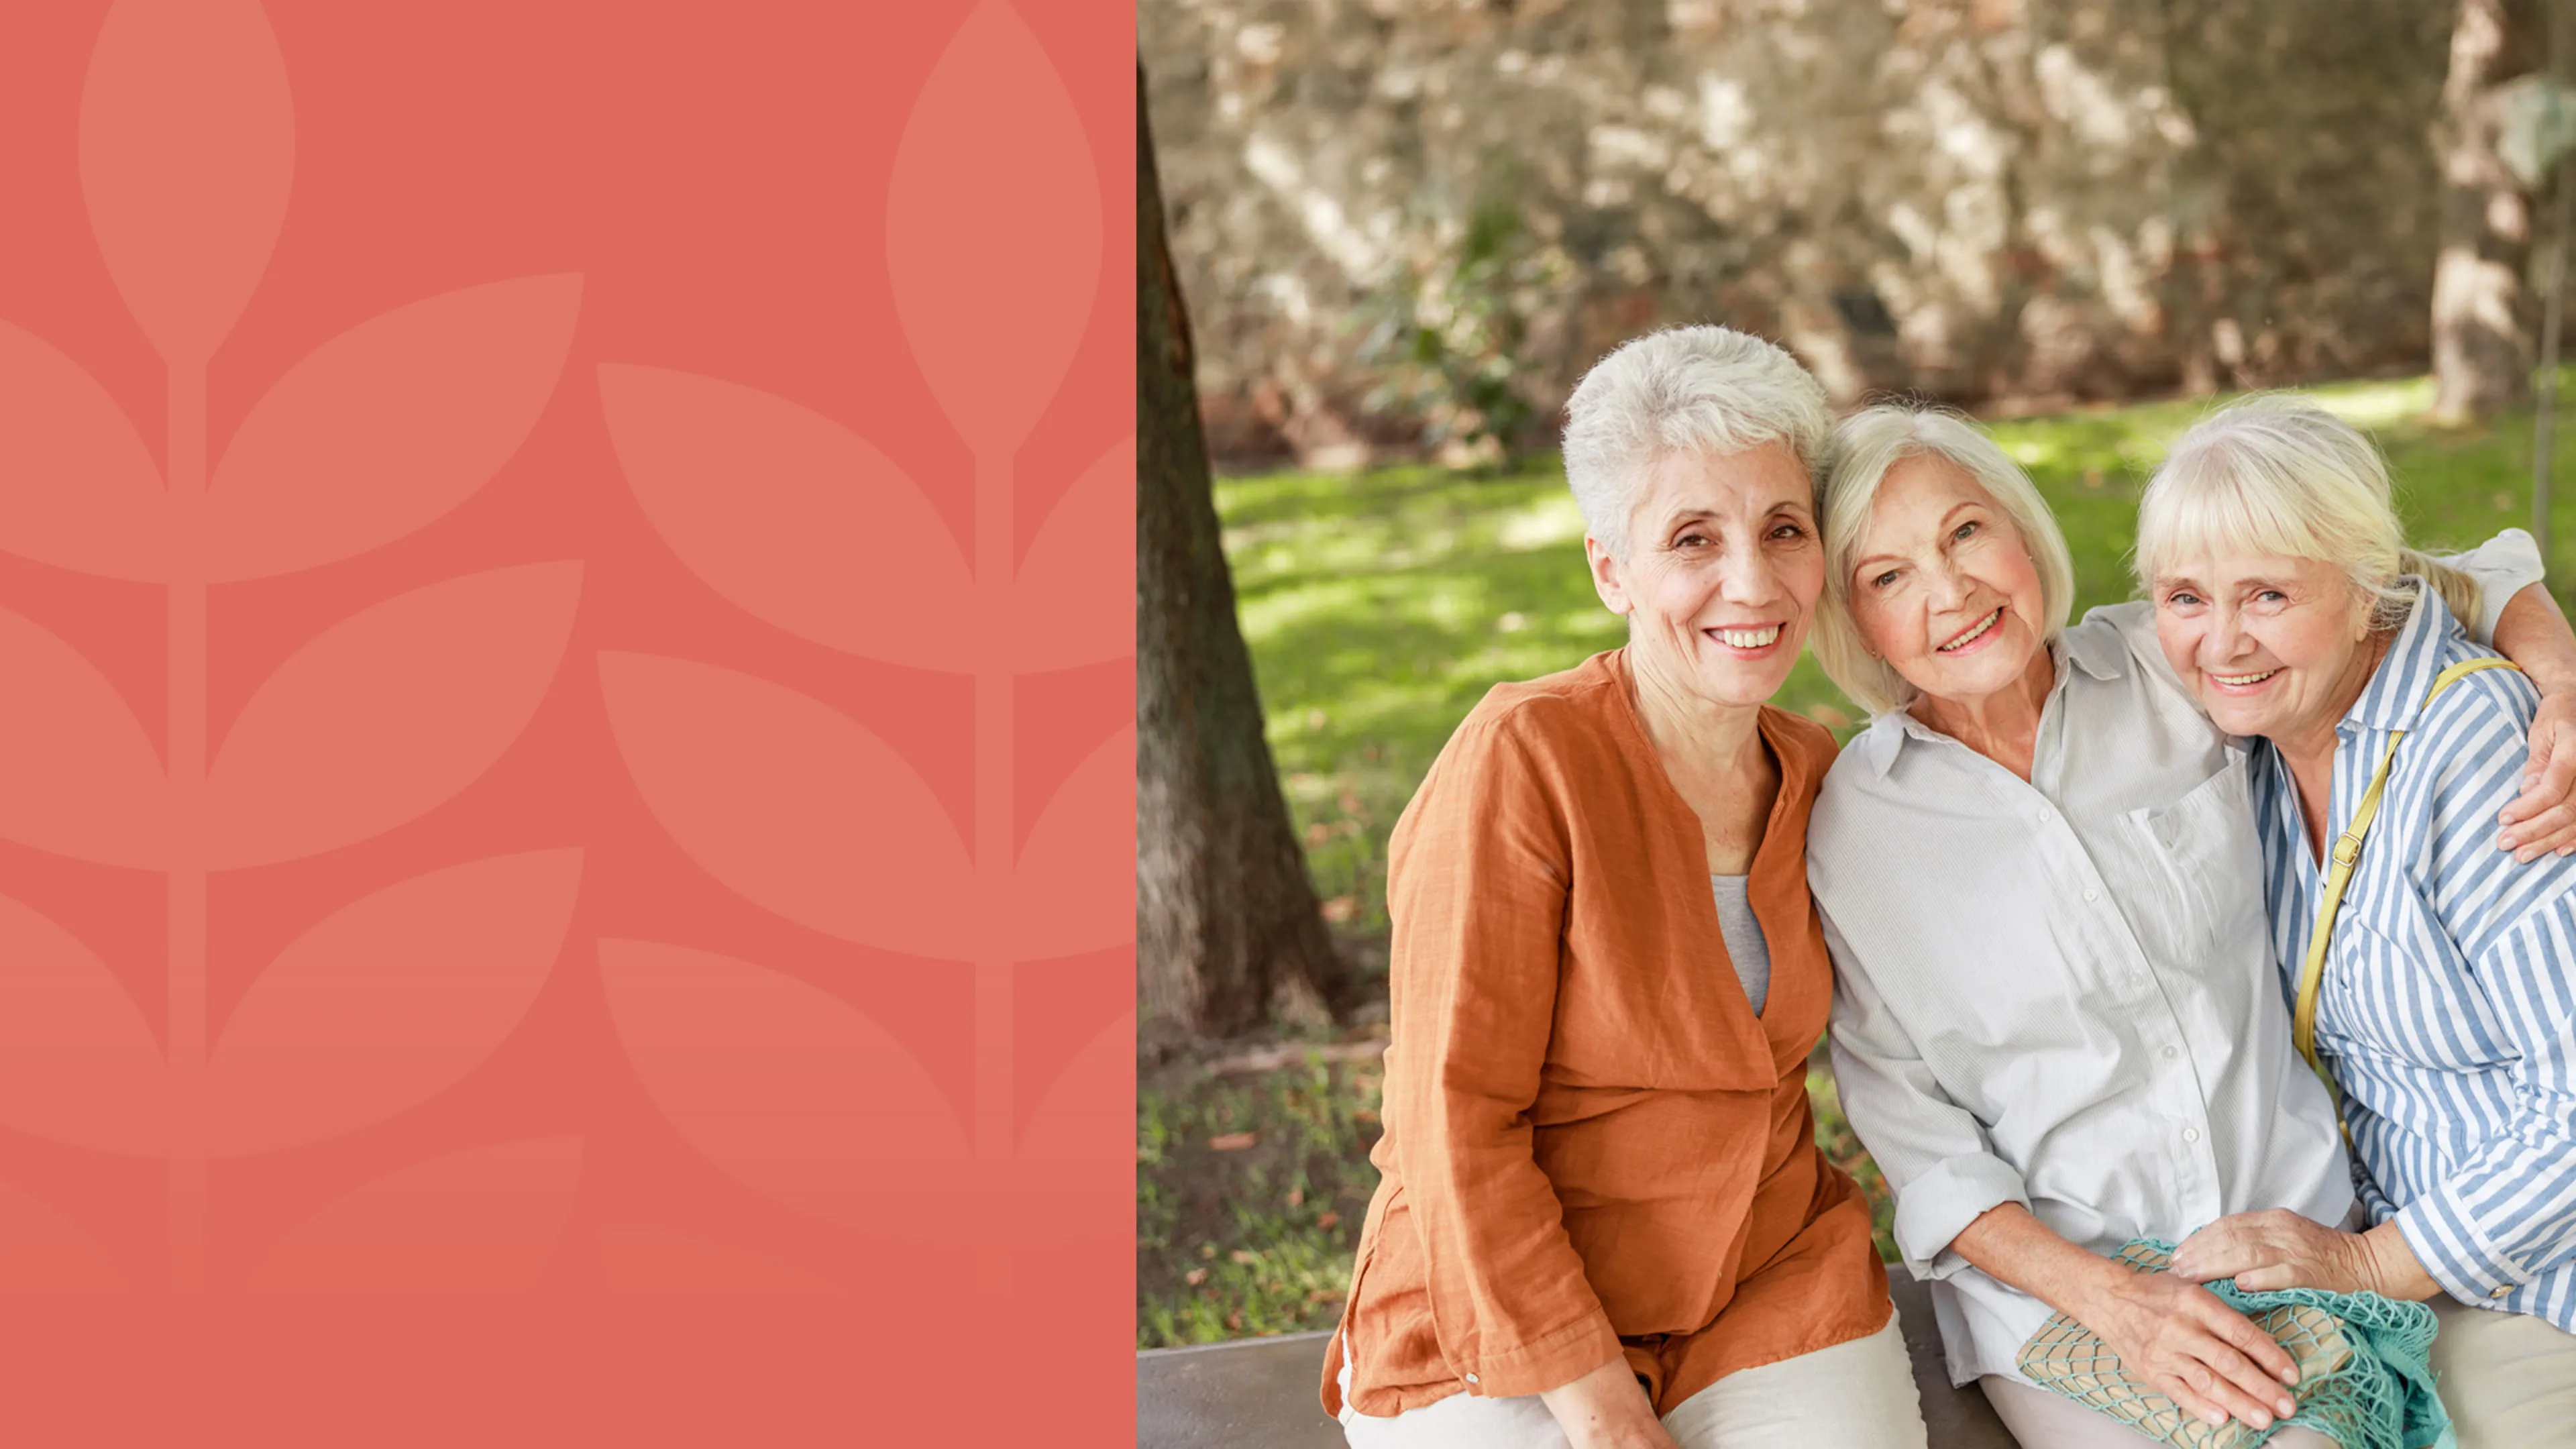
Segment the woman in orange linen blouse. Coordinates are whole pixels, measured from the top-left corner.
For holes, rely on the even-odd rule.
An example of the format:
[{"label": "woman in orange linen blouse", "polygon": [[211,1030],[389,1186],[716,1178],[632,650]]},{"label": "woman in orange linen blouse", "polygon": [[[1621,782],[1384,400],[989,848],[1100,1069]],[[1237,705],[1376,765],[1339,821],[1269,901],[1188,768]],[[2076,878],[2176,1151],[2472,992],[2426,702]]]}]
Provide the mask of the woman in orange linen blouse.
[{"label": "woman in orange linen blouse", "polygon": [[1803,1066],[1828,1017],[1831,972],[1803,872],[1806,817],[1835,747],[1822,729],[1766,705],[1797,657],[1824,579],[1808,469],[1829,427],[1821,389],[1779,348],[1726,329],[1695,326],[1631,341],[1592,370],[1569,403],[1565,454],[1598,593],[1630,623],[1630,643],[1560,675],[1496,688],[1459,727],[1397,826],[1391,854],[1392,1014],[1377,1192],[1363,1229],[1351,1300],[1327,1354],[1322,1398],[1355,1449],[1466,1446],[1668,1449],[1922,1445],[1925,1433],[1863,1198],[1813,1145]]}]

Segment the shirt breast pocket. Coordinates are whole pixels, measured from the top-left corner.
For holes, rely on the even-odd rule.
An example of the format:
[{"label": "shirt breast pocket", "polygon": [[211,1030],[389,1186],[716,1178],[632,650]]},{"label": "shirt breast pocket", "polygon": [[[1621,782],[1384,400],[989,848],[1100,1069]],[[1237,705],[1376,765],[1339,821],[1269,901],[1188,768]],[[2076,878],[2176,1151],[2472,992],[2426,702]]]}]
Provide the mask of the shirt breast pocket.
[{"label": "shirt breast pocket", "polygon": [[2136,812],[2162,863],[2185,917],[2184,939],[2196,950],[2245,936],[2260,940],[2267,928],[2262,890],[2263,867],[2254,816],[2246,751],[2228,744],[2224,766],[2167,808]]}]

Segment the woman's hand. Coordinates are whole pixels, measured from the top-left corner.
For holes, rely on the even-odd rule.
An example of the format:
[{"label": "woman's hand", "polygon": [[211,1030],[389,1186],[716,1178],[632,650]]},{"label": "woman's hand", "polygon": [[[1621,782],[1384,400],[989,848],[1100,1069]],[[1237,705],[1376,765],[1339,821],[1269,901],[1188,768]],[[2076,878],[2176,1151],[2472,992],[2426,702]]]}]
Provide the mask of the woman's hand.
[{"label": "woman's hand", "polygon": [[2576,850],[2576,780],[2576,690],[2562,689],[2543,695],[2529,730],[2529,757],[2524,776],[2524,791],[2500,811],[2498,847],[2513,850],[2518,861],[2527,862],[2552,851],[2562,856]]},{"label": "woman's hand", "polygon": [[1541,1393],[1542,1402],[1565,1431],[1573,1449],[1678,1449],[1655,1413],[1645,1393],[1623,1356],[1612,1360],[1573,1381]]},{"label": "woman's hand", "polygon": [[2203,1288],[2169,1274],[2140,1273],[2112,1263],[2118,1278],[2105,1277],[2079,1301],[2065,1305],[2066,1311],[2095,1332],[2133,1375],[2174,1400],[2184,1411],[2216,1426],[2233,1417],[2260,1431],[2297,1410],[2282,1385],[2296,1382],[2296,1366],[2286,1350],[2250,1320]]},{"label": "woman's hand", "polygon": [[2291,1211],[2276,1209],[2224,1217],[2190,1236],[2177,1249],[2171,1264],[2171,1275],[2197,1284],[2232,1277],[2240,1291],[2263,1292],[2304,1287],[2339,1292],[2374,1292],[2390,1298],[2420,1300],[2440,1291],[2392,1222],[2359,1235],[2322,1226]]},{"label": "woman's hand", "polygon": [[2136,1376],[2212,1426],[2233,1416],[2260,1430],[2296,1411],[2281,1385],[2296,1382],[2296,1367],[2287,1352],[2252,1322],[2206,1290],[2168,1274],[2144,1274],[2071,1243],[2017,1202],[2005,1202],[1982,1213],[1949,1246],[1977,1268],[2056,1307],[2094,1331]]}]

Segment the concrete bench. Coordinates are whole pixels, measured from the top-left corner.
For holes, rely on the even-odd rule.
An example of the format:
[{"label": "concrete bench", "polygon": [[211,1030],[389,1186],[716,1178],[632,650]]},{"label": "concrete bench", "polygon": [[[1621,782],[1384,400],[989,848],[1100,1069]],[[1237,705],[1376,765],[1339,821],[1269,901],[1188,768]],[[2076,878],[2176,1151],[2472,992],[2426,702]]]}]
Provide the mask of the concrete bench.
[{"label": "concrete bench", "polygon": [[[1339,1427],[1319,1408],[1317,1390],[1326,1334],[1310,1333],[1138,1353],[1138,1449],[1339,1449],[1343,1442]],[[1980,1391],[1950,1387],[1926,1288],[1897,1274],[1890,1280],[1934,1449],[2016,1449]]]}]

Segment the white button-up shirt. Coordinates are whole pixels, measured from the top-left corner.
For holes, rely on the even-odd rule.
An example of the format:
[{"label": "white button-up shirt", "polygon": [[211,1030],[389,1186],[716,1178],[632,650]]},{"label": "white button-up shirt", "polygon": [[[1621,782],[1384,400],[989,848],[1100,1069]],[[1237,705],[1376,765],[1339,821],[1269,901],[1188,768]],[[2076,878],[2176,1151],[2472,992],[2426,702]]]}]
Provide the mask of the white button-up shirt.
[{"label": "white button-up shirt", "polygon": [[[1809,876],[1837,969],[1832,1052],[1843,1108],[1896,1195],[1895,1234],[1905,1265],[1931,1288],[1955,1384],[1992,1372],[2018,1378],[2014,1358],[2051,1307],[1972,1268],[1949,1245],[1986,1209],[2016,1201],[2073,1243],[2107,1255],[2138,1235],[2177,1240],[2223,1214],[2280,1206],[2340,1226],[2355,1194],[2332,1103],[2295,1051],[2271,953],[2246,750],[2212,726],[2163,660],[2146,603],[2095,609],[2051,646],[2056,665],[2029,782],[1899,710],[1879,716],[1831,769],[1809,826]],[[2539,573],[2507,540],[2480,552],[2488,636],[2504,599]]]}]

